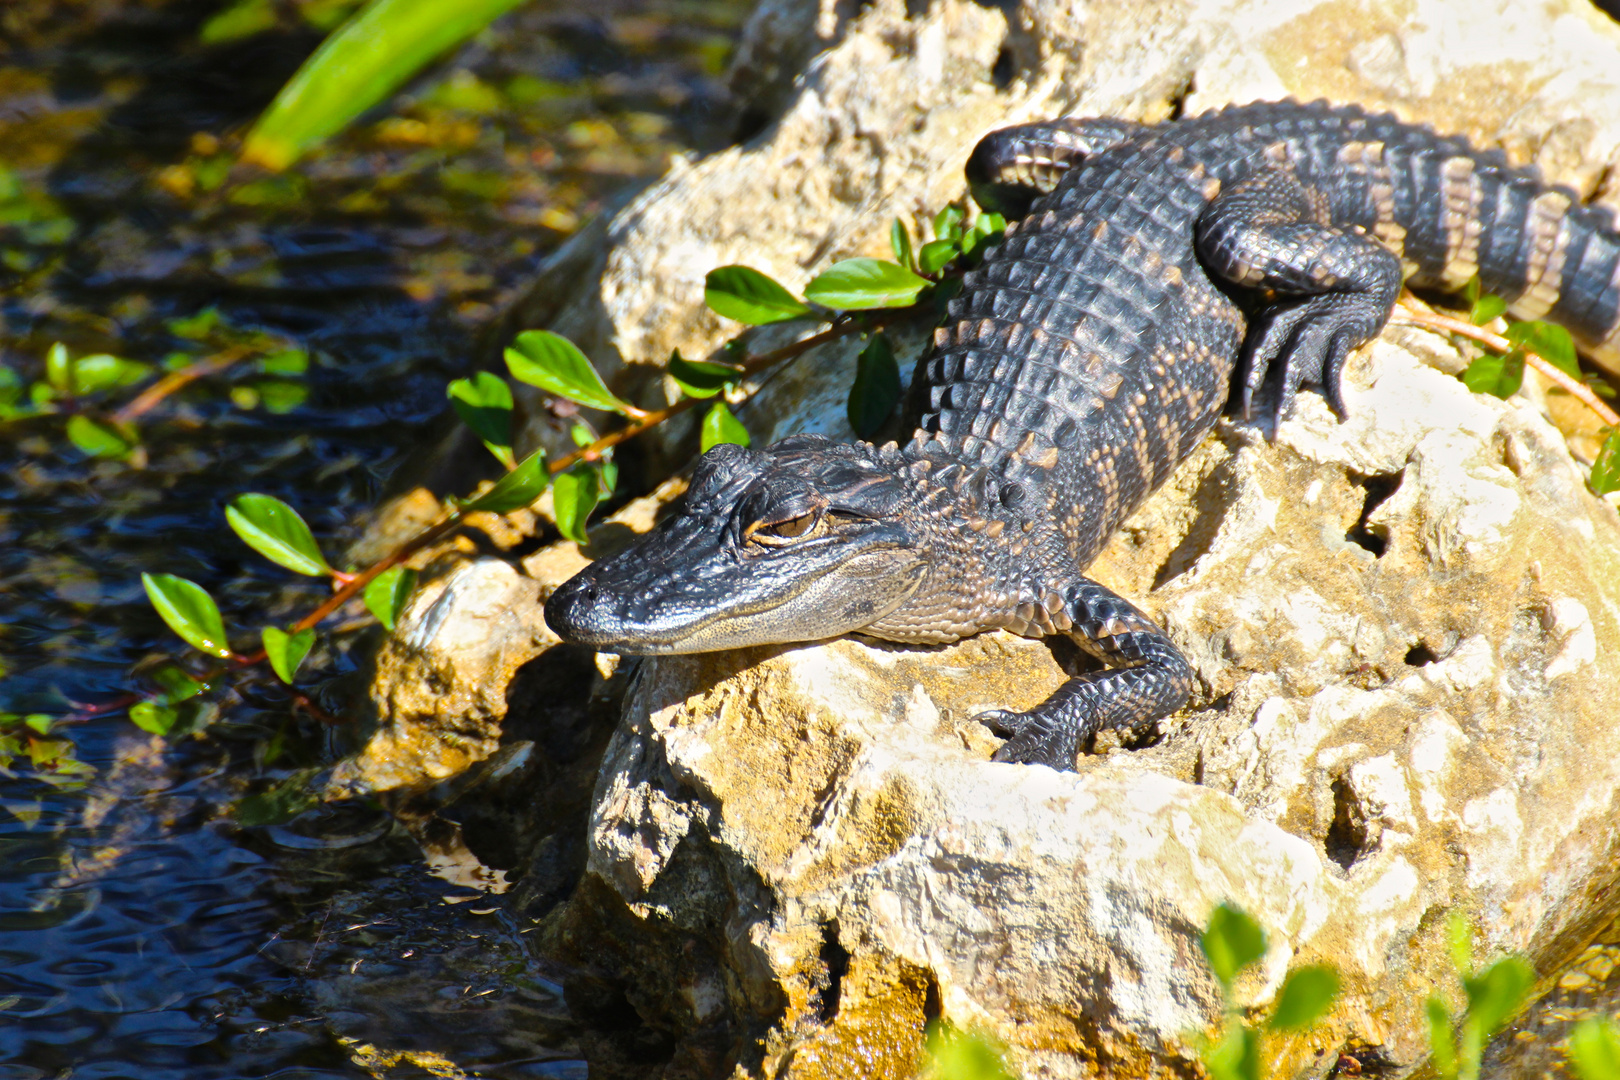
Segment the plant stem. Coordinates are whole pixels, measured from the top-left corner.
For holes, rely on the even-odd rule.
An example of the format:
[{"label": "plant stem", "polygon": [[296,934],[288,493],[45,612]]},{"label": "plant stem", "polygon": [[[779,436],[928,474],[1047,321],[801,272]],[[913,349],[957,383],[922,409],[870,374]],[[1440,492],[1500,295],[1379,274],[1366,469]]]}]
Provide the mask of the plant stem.
[{"label": "plant stem", "polygon": [[[1442,332],[1447,332],[1471,339],[1497,352],[1508,353],[1515,347],[1507,338],[1463,320],[1411,308],[1402,302],[1401,323]],[[1587,385],[1572,377],[1537,354],[1526,349],[1523,352],[1527,363],[1560,387],[1583,402],[1610,427],[1620,426],[1620,416],[1597,396]]]},{"label": "plant stem", "polygon": [[151,410],[169,396],[193,381],[225,370],[249,355],[253,351],[243,346],[232,346],[207,358],[195,362],[182,369],[167,374],[112,414],[110,419],[117,425],[127,425]]}]

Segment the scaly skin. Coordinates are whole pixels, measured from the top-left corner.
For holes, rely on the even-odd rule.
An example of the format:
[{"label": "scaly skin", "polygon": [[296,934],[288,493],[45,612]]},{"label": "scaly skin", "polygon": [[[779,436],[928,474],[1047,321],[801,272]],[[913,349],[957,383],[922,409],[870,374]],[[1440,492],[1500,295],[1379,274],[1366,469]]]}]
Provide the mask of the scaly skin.
[{"label": "scaly skin", "polygon": [[759,451],[717,446],[700,461],[684,506],[644,540],[565,583],[545,606],[548,623],[565,639],[626,654],[690,652],[858,633],[902,642],[941,643],[998,626],[1029,637],[1067,633],[1108,667],[1073,679],[1036,709],[980,717],[1009,738],[995,758],[1071,769],[1084,740],[1101,728],[1137,726],[1180,709],[1192,688],[1192,669],[1170,639],[1141,612],[1082,573],[1117,527],[1204,437],[1223,408],[1239,361],[1238,410],[1247,417],[1255,395],[1269,380],[1275,414],[1286,414],[1300,385],[1316,383],[1342,416],[1339,378],[1347,353],[1382,329],[1404,279],[1456,289],[1476,275],[1520,316],[1559,320],[1589,352],[1620,360],[1620,236],[1609,216],[1460,141],[1354,109],[1288,102],[1245,106],[1150,128],[1109,120],[1062,120],[993,132],[974,152],[968,175],[980,202],[1022,217],[966,281],[914,376],[910,409],[918,430],[904,448],[796,437]]}]

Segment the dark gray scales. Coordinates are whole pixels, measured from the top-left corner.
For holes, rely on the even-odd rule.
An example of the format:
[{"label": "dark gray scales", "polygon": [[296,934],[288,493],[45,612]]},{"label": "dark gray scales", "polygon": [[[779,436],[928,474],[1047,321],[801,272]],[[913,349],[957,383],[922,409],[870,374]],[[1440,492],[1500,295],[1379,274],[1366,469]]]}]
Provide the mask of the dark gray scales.
[{"label": "dark gray scales", "polygon": [[903,448],[797,437],[760,451],[718,447],[703,460],[686,507],[625,553],[587,568],[547,602],[547,620],[566,639],[626,653],[685,652],[858,633],[905,642],[944,642],[994,627],[1033,637],[1065,632],[1106,667],[1073,679],[1033,711],[988,713],[982,719],[1009,738],[995,757],[1067,768],[1096,730],[1141,725],[1180,709],[1192,689],[1192,669],[1168,636],[1139,610],[1082,573],[1116,528],[1206,435],[1235,387],[1243,415],[1267,385],[1271,412],[1285,415],[1302,385],[1317,385],[1342,416],[1339,382],[1346,355],[1384,326],[1403,279],[1455,289],[1476,275],[1523,316],[1556,319],[1596,355],[1620,357],[1620,239],[1609,216],[1463,142],[1356,109],[1288,102],[1244,106],[1151,128],[1112,120],[1065,119],[992,132],[973,153],[968,176],[980,203],[1020,219],[971,274],[915,373],[909,407],[917,435]]}]

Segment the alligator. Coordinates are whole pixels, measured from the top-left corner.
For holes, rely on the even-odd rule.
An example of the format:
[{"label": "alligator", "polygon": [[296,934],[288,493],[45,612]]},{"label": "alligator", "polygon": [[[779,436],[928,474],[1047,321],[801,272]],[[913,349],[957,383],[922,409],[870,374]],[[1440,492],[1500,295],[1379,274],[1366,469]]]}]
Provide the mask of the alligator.
[{"label": "alligator", "polygon": [[917,431],[903,447],[794,435],[761,450],[717,445],[698,460],[682,505],[643,539],[563,583],[546,602],[545,619],[564,640],[623,654],[687,653],[860,634],[903,643],[944,643],[995,627],[1028,637],[1068,634],[1103,666],[1072,678],[1030,711],[995,710],[976,717],[1005,739],[993,759],[1070,769],[1093,732],[1143,726],[1183,707],[1195,683],[1191,665],[1166,633],[1132,603],[1082,574],[1118,526],[1199,443],[1229,403],[1248,421],[1258,393],[1270,410],[1253,422],[1275,424],[1290,412],[1300,387],[1313,383],[1342,420],[1345,358],[1384,327],[1403,283],[1452,291],[1477,278],[1521,317],[1555,319],[1594,357],[1620,362],[1620,236],[1613,216],[1465,141],[1354,107],[1286,102],[1251,104],[1149,126],[1110,119],[1070,118],[1006,128],[983,138],[966,169],[975,200],[1017,219],[964,281],[914,374],[907,406]]}]

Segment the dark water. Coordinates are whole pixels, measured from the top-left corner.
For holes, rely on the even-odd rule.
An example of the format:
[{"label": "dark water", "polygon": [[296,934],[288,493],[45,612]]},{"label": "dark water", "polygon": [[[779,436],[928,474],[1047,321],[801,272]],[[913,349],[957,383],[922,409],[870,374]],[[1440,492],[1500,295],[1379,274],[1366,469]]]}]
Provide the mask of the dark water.
[{"label": "dark water", "polygon": [[[22,413],[52,343],[171,368],[227,353],[241,359],[164,400],[137,421],[141,444],[128,461],[89,458],[68,440],[62,413],[0,421],[0,714],[0,847],[0,1077],[306,1077],[445,1073],[450,1064],[484,1076],[583,1077],[558,982],[520,947],[523,930],[498,904],[427,875],[414,844],[381,809],[355,804],[309,813],[281,827],[240,828],[232,803],[353,746],[367,629],[324,635],[300,676],[300,700],[262,670],[233,676],[184,709],[178,733],[160,741],[134,727],[123,710],[159,655],[186,655],[144,599],[142,570],[196,579],[218,598],[239,649],[320,601],[322,585],[266,564],[225,529],[221,504],[243,490],[271,493],[298,507],[334,559],[408,454],[446,431],[444,384],[472,365],[481,326],[542,258],[618,193],[662,170],[670,152],[723,144],[732,119],[718,75],[747,6],[737,0],[691,0],[650,11],[622,1],[531,3],[284,178],[231,169],[241,132],[322,35],[299,16],[335,8],[331,1],[263,5],[275,24],[251,36],[205,43],[198,35],[225,4],[157,0],[8,0],[0,6],[0,364],[0,398]],[[91,396],[87,416],[103,418],[134,395],[136,387]],[[306,371],[273,359],[306,352]]]}]

